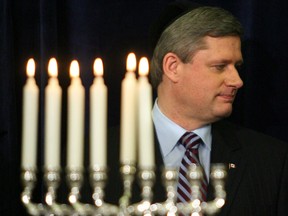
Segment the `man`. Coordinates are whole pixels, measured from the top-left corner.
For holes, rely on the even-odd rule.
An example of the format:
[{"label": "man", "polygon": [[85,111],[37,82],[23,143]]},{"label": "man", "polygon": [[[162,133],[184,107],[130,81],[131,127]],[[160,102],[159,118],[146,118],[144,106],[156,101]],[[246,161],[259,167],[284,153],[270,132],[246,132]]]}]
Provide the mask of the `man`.
[{"label": "man", "polygon": [[[195,9],[179,8],[179,5],[172,5],[166,13],[169,17],[165,24],[165,15],[161,18],[159,27],[160,32],[156,33],[156,45],[151,63],[151,70],[152,82],[157,90],[157,97],[153,110],[153,119],[162,159],[165,166],[182,167],[182,159],[185,155],[186,149],[179,141],[185,132],[192,132],[201,138],[201,142],[197,148],[198,159],[209,182],[210,164],[217,163],[230,164],[226,186],[227,197],[226,202],[219,215],[239,215],[244,216],[251,215],[288,215],[288,144],[282,142],[267,136],[220,120],[227,117],[232,113],[232,105],[238,90],[243,86],[243,82],[239,76],[237,69],[242,64],[241,43],[242,28],[240,23],[228,12],[222,9],[214,7],[199,7]],[[206,200],[213,200],[213,191],[209,186]],[[175,12],[176,16],[171,15]]]},{"label": "man", "polygon": [[[153,202],[160,202],[165,200],[165,191],[161,179],[161,170],[162,166],[178,168],[182,176],[182,161],[186,156],[186,149],[181,142],[183,134],[190,133],[198,137],[197,156],[191,154],[203,168],[206,178],[204,183],[211,183],[209,177],[211,163],[222,163],[230,167],[227,171],[228,175],[225,189],[227,193],[226,201],[219,215],[240,216],[258,216],[272,215],[283,216],[288,214],[288,144],[262,134],[235,125],[222,120],[230,115],[232,111],[232,105],[238,90],[243,86],[243,82],[239,76],[237,69],[242,63],[241,44],[242,26],[230,13],[220,8],[212,7],[189,6],[177,3],[169,6],[156,24],[152,35],[152,42],[155,46],[151,66],[152,83],[157,91],[157,98],[155,102],[152,115],[155,128],[156,172],[156,181],[153,189],[154,197]],[[106,189],[107,202],[118,203],[119,198],[123,192],[119,172],[120,165],[118,160],[119,146],[114,144],[119,142],[119,127],[114,130],[110,128],[108,139],[108,149],[114,149],[108,153],[109,169],[109,177]],[[213,188],[208,184],[208,190],[202,193],[202,199],[208,201],[214,199]],[[131,203],[135,203],[141,199],[140,188],[135,185],[132,196]],[[178,190],[179,202],[185,201],[182,194],[179,177]]]}]

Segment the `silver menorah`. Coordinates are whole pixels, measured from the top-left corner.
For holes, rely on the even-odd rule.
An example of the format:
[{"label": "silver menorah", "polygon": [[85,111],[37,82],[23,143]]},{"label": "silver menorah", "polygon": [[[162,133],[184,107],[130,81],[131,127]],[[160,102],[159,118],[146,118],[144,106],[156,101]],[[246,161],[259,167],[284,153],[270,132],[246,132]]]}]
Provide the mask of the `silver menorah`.
[{"label": "silver menorah", "polygon": [[60,175],[61,169],[49,168],[44,169],[44,178],[46,185],[47,191],[45,195],[45,203],[34,203],[32,195],[35,186],[37,182],[36,176],[37,168],[33,167],[23,170],[21,176],[24,188],[21,197],[22,201],[29,215],[38,216],[42,215],[47,216],[58,215],[62,216],[103,215],[116,215],[120,216],[135,215],[169,215],[167,216],[183,214],[186,215],[200,216],[204,214],[209,215],[217,214],[225,203],[226,194],[225,189],[225,179],[227,175],[226,169],[224,164],[212,164],[211,169],[210,182],[214,188],[215,194],[214,200],[207,202],[201,202],[200,182],[203,175],[202,170],[198,165],[194,164],[189,168],[188,177],[191,184],[191,189],[192,201],[186,204],[182,203],[177,203],[177,194],[176,187],[178,179],[178,169],[165,167],[162,174],[163,184],[166,190],[166,200],[161,203],[152,203],[153,195],[153,187],[155,180],[155,172],[153,168],[147,169],[143,169],[139,168],[138,176],[142,191],[141,193],[142,199],[139,203],[131,203],[132,193],[132,186],[136,173],[136,166],[133,164],[123,164],[120,169],[123,181],[123,186],[124,190],[123,194],[119,199],[119,206],[104,202],[105,184],[107,180],[107,167],[91,167],[89,171],[90,175],[90,184],[93,189],[92,198],[95,204],[85,204],[80,201],[80,190],[83,183],[83,169],[71,169],[67,168],[66,172],[70,191],[68,195],[69,204],[63,204],[57,203],[56,191],[61,182]]}]

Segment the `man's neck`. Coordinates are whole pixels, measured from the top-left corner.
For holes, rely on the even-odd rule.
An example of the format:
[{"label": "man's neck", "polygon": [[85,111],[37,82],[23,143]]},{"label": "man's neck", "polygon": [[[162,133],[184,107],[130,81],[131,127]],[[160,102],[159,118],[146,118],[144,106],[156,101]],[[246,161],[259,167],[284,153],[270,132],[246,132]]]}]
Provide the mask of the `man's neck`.
[{"label": "man's neck", "polygon": [[205,125],[207,125],[207,122],[203,122],[196,119],[191,118],[181,115],[181,110],[179,111],[178,107],[172,103],[170,105],[169,101],[164,98],[160,97],[160,99],[158,96],[158,106],[162,113],[175,123],[188,131],[191,131],[204,126]]}]

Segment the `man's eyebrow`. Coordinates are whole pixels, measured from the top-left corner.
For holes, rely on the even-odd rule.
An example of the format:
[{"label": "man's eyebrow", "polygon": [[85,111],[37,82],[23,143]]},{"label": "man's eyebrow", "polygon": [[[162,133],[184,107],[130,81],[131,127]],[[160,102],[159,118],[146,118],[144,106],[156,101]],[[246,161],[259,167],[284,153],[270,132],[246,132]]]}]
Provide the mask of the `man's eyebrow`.
[{"label": "man's eyebrow", "polygon": [[243,64],[244,64],[244,60],[242,59],[238,61],[235,63],[235,65],[240,66]]},{"label": "man's eyebrow", "polygon": [[[217,60],[213,60],[210,62],[214,64],[215,63],[220,63],[229,64],[233,62],[232,60],[224,59],[219,59]],[[235,65],[242,65],[244,63],[243,59],[237,61],[236,60]]]}]

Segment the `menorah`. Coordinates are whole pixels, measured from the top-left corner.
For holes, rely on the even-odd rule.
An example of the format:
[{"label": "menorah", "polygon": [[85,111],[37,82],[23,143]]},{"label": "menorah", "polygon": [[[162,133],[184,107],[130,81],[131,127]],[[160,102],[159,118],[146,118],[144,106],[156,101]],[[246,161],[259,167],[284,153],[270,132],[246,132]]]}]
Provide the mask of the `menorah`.
[{"label": "menorah", "polygon": [[94,202],[94,205],[80,202],[80,190],[83,183],[83,170],[78,169],[67,169],[67,179],[70,189],[68,196],[69,204],[61,204],[57,202],[56,192],[61,182],[60,175],[60,169],[50,169],[48,168],[44,170],[44,178],[47,190],[45,197],[45,203],[33,203],[32,193],[37,181],[36,178],[36,166],[22,171],[22,180],[24,189],[21,196],[22,201],[28,213],[33,216],[48,215],[58,215],[63,216],[70,215],[74,216],[83,215],[117,215],[121,216],[132,215],[177,215],[181,214],[188,215],[213,215],[220,211],[225,203],[226,194],[225,189],[225,180],[227,173],[224,164],[212,164],[211,171],[210,180],[215,192],[215,196],[214,200],[206,202],[201,202],[200,181],[203,176],[202,169],[196,164],[192,164],[189,169],[188,176],[191,186],[192,201],[188,203],[177,203],[177,194],[176,187],[178,179],[178,169],[165,167],[162,174],[163,184],[166,190],[166,200],[158,203],[152,203],[153,193],[152,189],[155,181],[155,174],[154,169],[143,169],[139,168],[138,176],[142,191],[141,193],[142,199],[139,203],[131,203],[132,191],[132,184],[135,178],[137,168],[132,164],[124,164],[120,169],[123,181],[123,186],[124,190],[123,194],[119,199],[119,206],[104,202],[105,192],[105,184],[107,180],[107,168],[103,167],[91,167],[90,172],[90,185],[94,190],[91,196]]},{"label": "menorah", "polygon": [[[214,187],[215,195],[214,200],[207,202],[200,202],[200,183],[203,176],[201,167],[194,164],[189,168],[188,177],[191,184],[192,201],[186,204],[177,202],[177,194],[176,187],[178,180],[178,169],[166,167],[162,173],[163,184],[166,190],[166,200],[158,203],[153,203],[153,186],[155,182],[154,135],[151,113],[152,107],[152,90],[147,78],[148,68],[148,61],[145,57],[140,60],[139,67],[139,79],[137,80],[134,72],[136,68],[136,57],[132,52],[127,59],[127,72],[122,82],[121,105],[120,164],[123,164],[120,168],[123,184],[123,194],[119,199],[118,206],[104,201],[105,187],[107,180],[106,149],[106,117],[107,90],[103,78],[103,67],[101,59],[96,59],[94,66],[96,77],[90,89],[90,128],[91,132],[90,145],[90,184],[93,189],[91,196],[94,204],[90,204],[81,202],[81,189],[84,177],[83,154],[84,106],[85,92],[79,76],[79,65],[77,61],[72,61],[70,69],[71,83],[67,91],[68,122],[67,145],[67,162],[65,171],[70,192],[67,195],[69,204],[62,204],[57,201],[57,190],[61,183],[61,174],[64,170],[60,165],[60,110],[62,89],[57,78],[57,61],[53,58],[49,61],[48,68],[51,76],[45,89],[45,146],[44,181],[47,189],[43,203],[34,203],[32,194],[37,182],[36,175],[37,169],[36,162],[38,101],[39,89],[34,78],[35,68],[34,60],[30,59],[27,64],[27,70],[28,78],[23,90],[23,121],[22,144],[22,172],[21,177],[24,188],[21,198],[24,205],[30,215],[58,215],[62,216],[69,215],[117,215],[121,216],[132,215],[189,215],[216,214],[225,204],[226,193],[224,188],[225,178],[227,174],[223,164],[211,164],[210,184]],[[138,203],[133,203],[132,185],[137,174],[141,189],[142,200]],[[138,159],[136,168],[136,134],[138,134]]]}]

